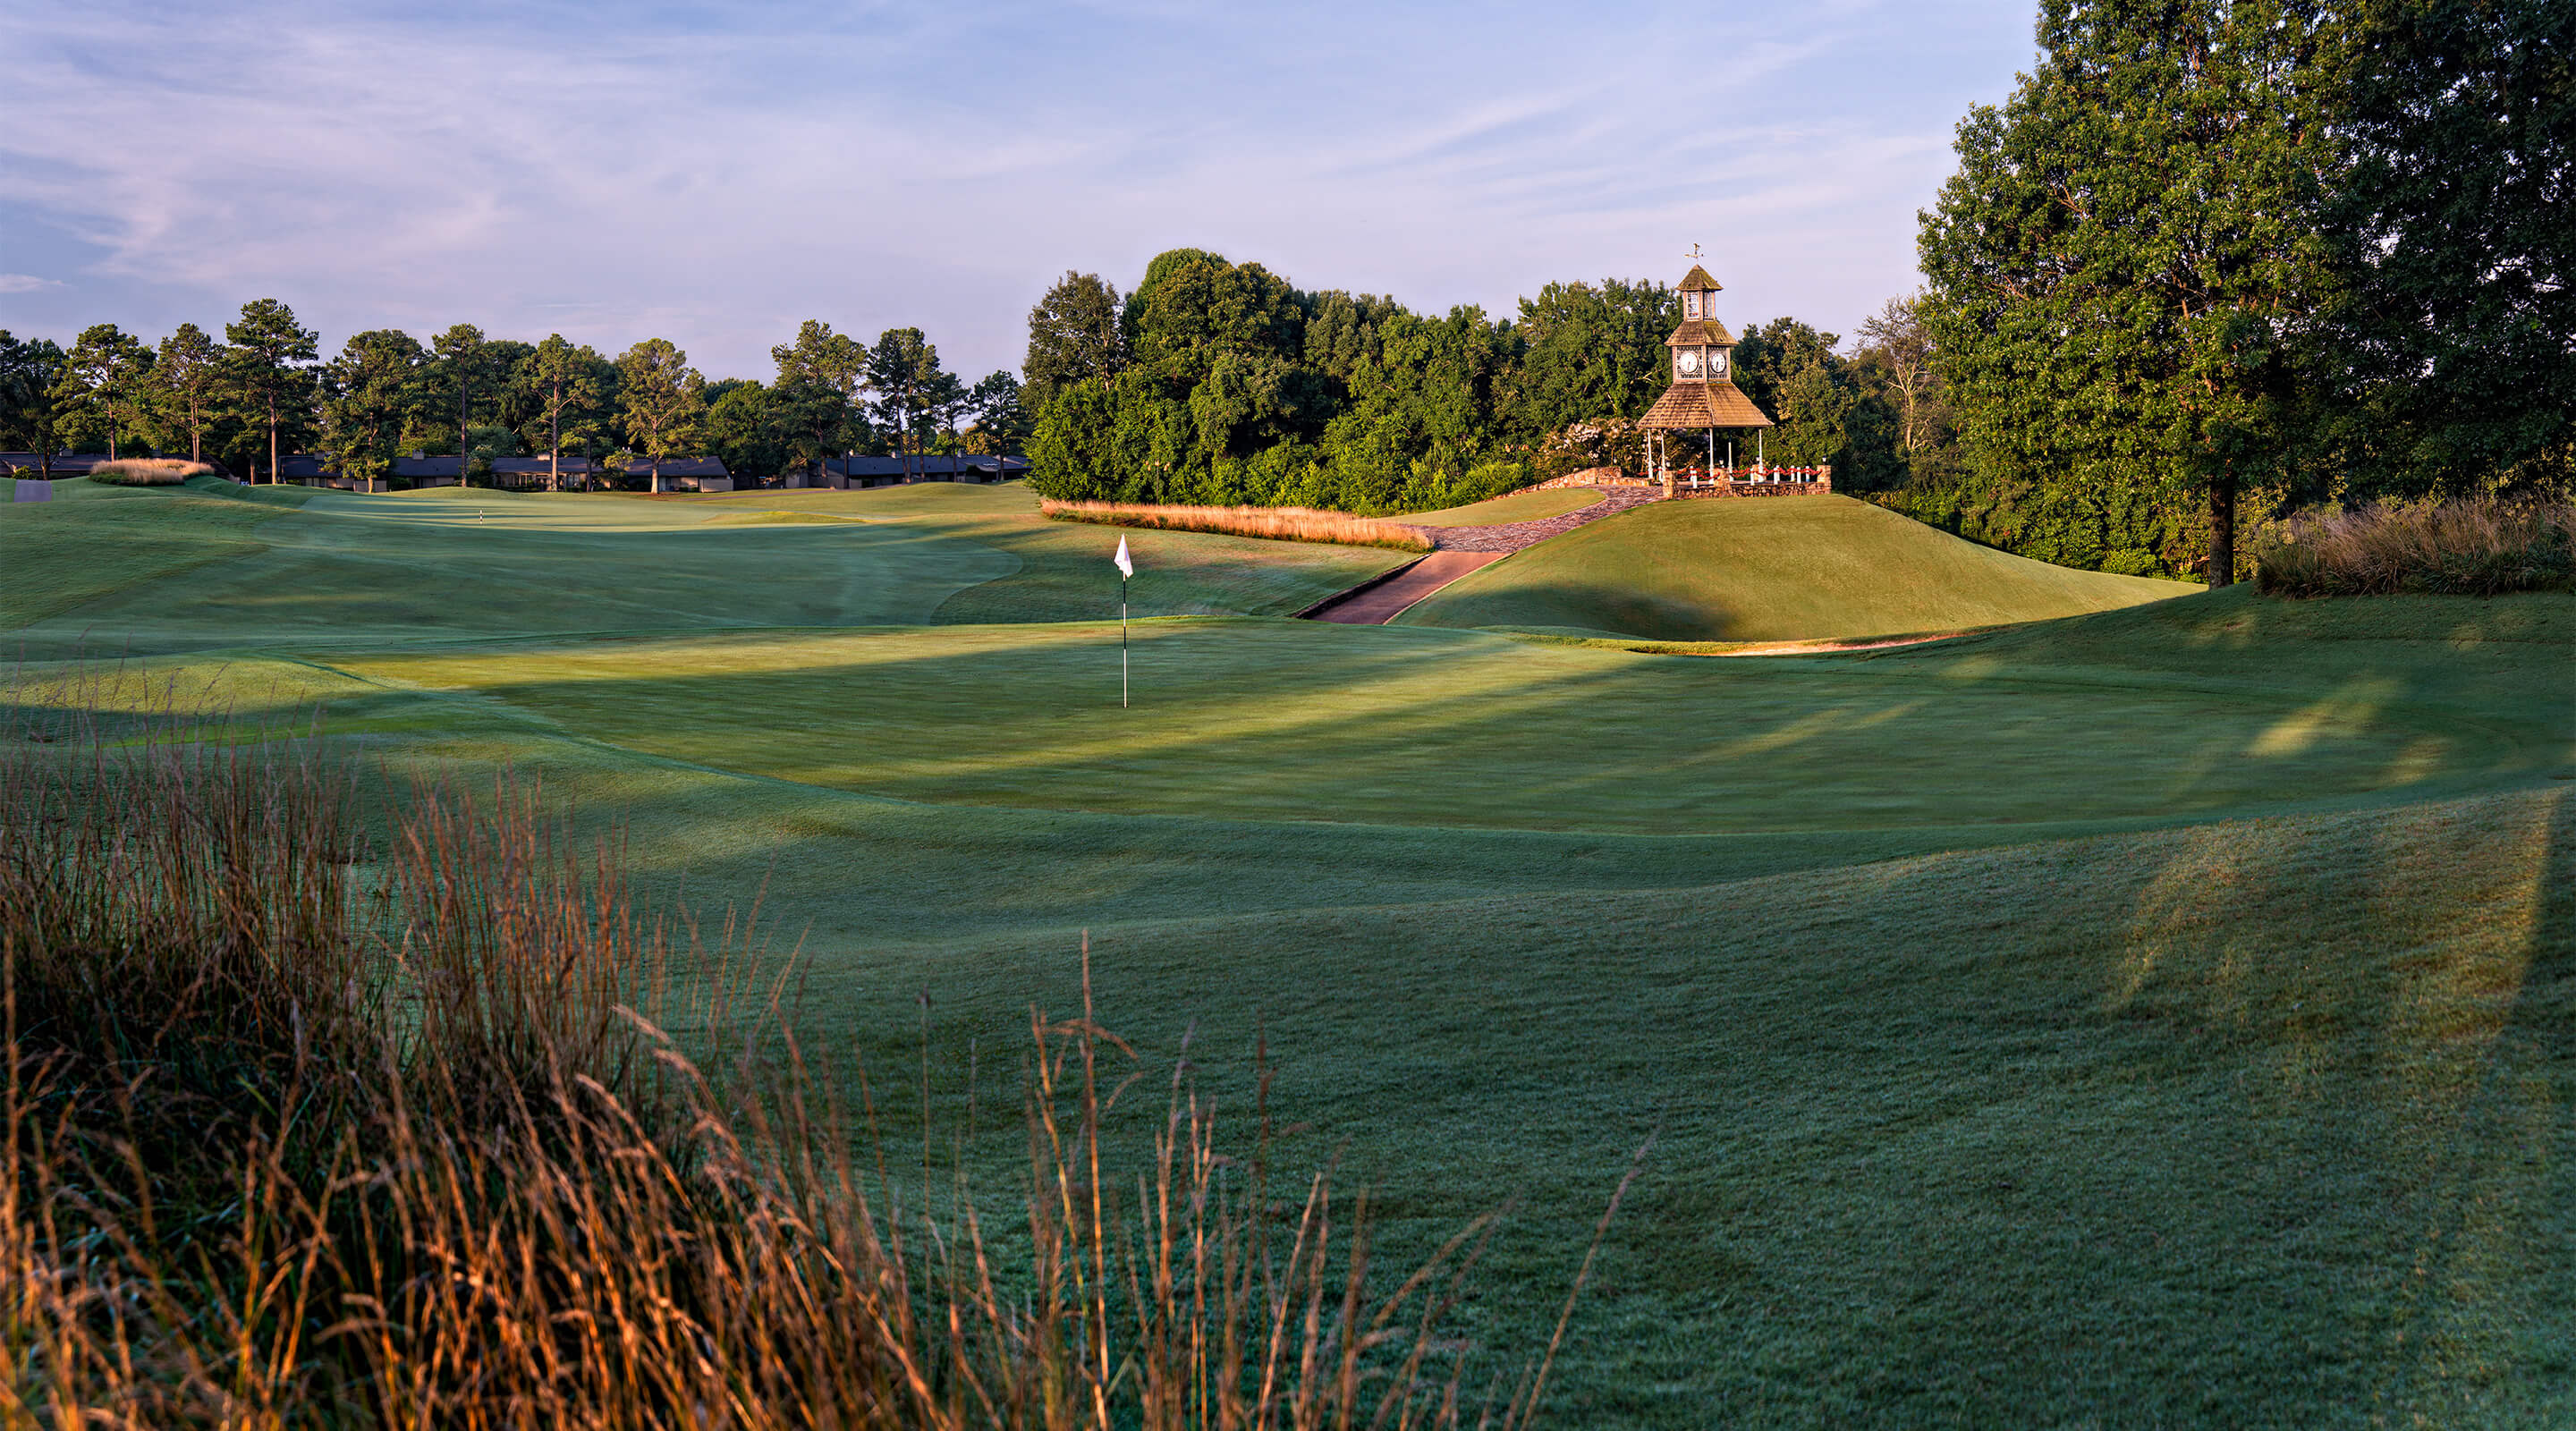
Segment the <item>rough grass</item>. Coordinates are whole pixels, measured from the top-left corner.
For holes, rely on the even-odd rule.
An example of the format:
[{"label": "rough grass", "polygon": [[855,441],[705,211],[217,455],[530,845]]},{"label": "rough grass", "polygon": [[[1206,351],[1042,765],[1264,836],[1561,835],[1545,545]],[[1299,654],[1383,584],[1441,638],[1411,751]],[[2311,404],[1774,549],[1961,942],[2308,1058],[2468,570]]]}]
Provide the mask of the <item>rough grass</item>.
[{"label": "rough grass", "polygon": [[[198,713],[121,709],[130,676],[24,672],[8,699],[55,740],[0,752],[0,820],[20,857],[0,868],[0,1342],[11,1350],[0,1405],[11,1424],[322,1427],[536,1424],[572,1427],[697,1424],[716,1406],[727,1426],[1324,1428],[1362,1417],[1428,1426],[1532,1424],[1547,1395],[1545,1356],[1476,1414],[1457,1395],[1472,1358],[1450,1326],[1488,1217],[1476,1219],[1409,1277],[1371,1270],[1366,1213],[1318,1175],[1271,1180],[1266,1103],[1237,1135],[1173,1062],[1163,1114],[1121,1145],[1112,1121],[1118,1090],[1148,1070],[1082,1000],[1061,1022],[1031,1010],[1024,1183],[981,1215],[962,1181],[934,1197],[926,1131],[918,1185],[890,1174],[888,1137],[808,1077],[775,1002],[735,1023],[737,947],[690,948],[699,998],[669,1003],[670,928],[639,918],[611,845],[585,856],[507,779],[491,804],[424,787],[386,806],[371,837],[364,793],[309,742],[202,743]],[[686,1027],[699,1063],[661,1031]]]},{"label": "rough grass", "polygon": [[2268,594],[2296,597],[2414,594],[2494,595],[2515,591],[2576,589],[2576,504],[2487,500],[2422,504],[2374,504],[2351,512],[2297,517],[2266,532],[2256,542],[2257,584]]},{"label": "rough grass", "polygon": [[1687,500],[1655,503],[1576,530],[1478,571],[1427,599],[1398,619],[1404,625],[1565,629],[1675,641],[1756,641],[1938,631],[2068,616],[2188,594],[2185,584],[2059,568],[1983,548],[1851,498],[1826,496]]},{"label": "rough grass", "polygon": [[1149,505],[1049,499],[1041,503],[1041,513],[1053,519],[1115,526],[1214,533],[1264,539],[1378,547],[1407,552],[1429,551],[1430,539],[1396,522],[1332,511],[1295,507]]},{"label": "rough grass", "polygon": [[95,465],[87,475],[91,481],[105,484],[127,486],[173,486],[182,484],[192,477],[221,475],[218,469],[206,464],[180,459],[125,459]]},{"label": "rough grass", "polygon": [[1556,489],[1543,491],[1523,491],[1463,506],[1407,514],[1390,519],[1405,523],[1432,526],[1485,526],[1540,520],[1577,511],[1599,500],[1599,493],[1586,489]]}]

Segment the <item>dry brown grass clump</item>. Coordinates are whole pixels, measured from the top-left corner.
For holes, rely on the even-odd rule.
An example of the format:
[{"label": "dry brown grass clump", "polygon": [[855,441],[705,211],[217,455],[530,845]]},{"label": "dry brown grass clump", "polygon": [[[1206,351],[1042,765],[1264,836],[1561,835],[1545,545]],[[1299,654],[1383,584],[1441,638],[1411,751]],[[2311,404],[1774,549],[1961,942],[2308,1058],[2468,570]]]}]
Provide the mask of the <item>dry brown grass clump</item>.
[{"label": "dry brown grass clump", "polygon": [[216,468],[206,464],[179,459],[154,459],[125,459],[96,465],[88,475],[94,481],[118,485],[177,485],[194,476],[220,474]]},{"label": "dry brown grass clump", "polygon": [[2256,543],[2257,585],[2265,594],[2306,597],[2410,593],[2490,596],[2515,591],[2576,589],[2576,503],[2484,499],[2418,504],[2378,503],[2347,512],[2296,517],[2264,534]]},{"label": "dry brown grass clump", "polygon": [[1431,551],[1430,539],[1402,524],[1338,512],[1296,507],[1154,505],[1047,499],[1040,506],[1045,515],[1055,519],[1131,527],[1204,532],[1257,538],[1378,547],[1413,552]]},{"label": "dry brown grass clump", "polygon": [[[0,749],[0,1349],[0,1424],[63,1426],[1324,1428],[1458,1425],[1466,1348],[1443,1328],[1491,1220],[1476,1223],[1392,1291],[1372,1277],[1364,1217],[1320,1175],[1274,1189],[1263,1136],[1239,1154],[1178,1066],[1146,1166],[1121,1172],[1104,1153],[1108,1110],[1143,1068],[1092,1016],[1032,1017],[1027,1110],[1031,1173],[1007,1238],[993,1240],[962,1184],[944,1213],[909,1203],[877,1137],[805,1069],[772,1004],[737,1005],[722,955],[745,944],[639,918],[610,845],[579,851],[506,779],[490,801],[424,788],[373,824],[366,790],[303,741],[213,742],[185,719],[118,728],[22,681],[0,706],[29,735]],[[1546,1385],[1544,1360],[1486,1407],[1485,1425],[1526,1425]],[[716,974],[673,992],[673,946]]]}]

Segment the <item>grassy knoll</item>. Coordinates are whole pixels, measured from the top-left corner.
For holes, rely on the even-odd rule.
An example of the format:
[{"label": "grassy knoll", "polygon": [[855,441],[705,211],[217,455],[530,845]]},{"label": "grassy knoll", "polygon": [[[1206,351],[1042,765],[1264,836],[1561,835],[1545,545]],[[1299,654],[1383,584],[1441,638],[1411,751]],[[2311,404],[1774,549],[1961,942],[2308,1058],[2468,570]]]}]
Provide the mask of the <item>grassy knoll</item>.
[{"label": "grassy knoll", "polygon": [[[2576,596],[2272,601],[2240,587],[1914,647],[1818,658],[1701,659],[1430,627],[1338,628],[1239,617],[1139,623],[1136,708],[1115,706],[1115,626],[1099,624],[1101,534],[1043,524],[1017,490],[943,487],[700,500],[531,499],[509,532],[564,590],[626,589],[628,630],[531,604],[509,629],[205,625],[233,648],[130,666],[123,699],[168,681],[254,717],[319,702],[371,771],[526,774],[596,828],[618,827],[646,884],[709,911],[759,900],[812,1049],[868,1066],[883,1126],[914,1130],[925,1079],[938,1133],[1004,1207],[1026,1160],[1013,1062],[1032,1007],[1073,1008],[1077,943],[1090,931],[1103,1014],[1163,1075],[1182,1046],[1229,1118],[1250,1119],[1252,1047],[1267,1038],[1290,1177],[1327,1166],[1371,1189],[1390,1267],[1483,1209],[1512,1204],[1462,1326],[1508,1365],[1542,1345],[1603,1199],[1649,1134],[1656,1142],[1570,1333],[1553,1425],[2566,1426],[2576,1407]],[[721,631],[700,612],[649,627],[648,598],[689,580],[685,543],[743,543],[758,573],[796,544],[890,538],[926,555],[901,626]],[[456,514],[430,498],[320,500],[278,527],[357,526],[388,556],[328,590],[352,607],[453,597]],[[1223,572],[1222,538],[1131,531],[1202,584],[1157,600],[1284,601],[1311,565]],[[150,623],[289,547],[179,574],[74,614]],[[1692,521],[1879,521],[1856,503],[1741,501],[1646,508]],[[846,526],[707,530],[708,515],[769,510],[872,517]],[[2057,578],[1933,546],[1990,592]],[[980,610],[1053,613],[1071,622],[959,625]],[[54,699],[30,690],[0,729],[42,721]],[[1959,623],[1881,607],[1885,630]]]},{"label": "grassy knoll", "polygon": [[1412,524],[1442,526],[1483,526],[1538,520],[1573,512],[1600,500],[1597,493],[1588,489],[1559,489],[1546,491],[1524,491],[1464,506],[1407,514],[1392,519]]},{"label": "grassy knoll", "polygon": [[1471,575],[1411,609],[1399,621],[1411,625],[1556,629],[1688,641],[1749,641],[1947,630],[2082,614],[2185,594],[2195,588],[2177,583],[2060,568],[1974,545],[1874,506],[1843,497],[1691,500],[1657,503],[1581,529]]}]

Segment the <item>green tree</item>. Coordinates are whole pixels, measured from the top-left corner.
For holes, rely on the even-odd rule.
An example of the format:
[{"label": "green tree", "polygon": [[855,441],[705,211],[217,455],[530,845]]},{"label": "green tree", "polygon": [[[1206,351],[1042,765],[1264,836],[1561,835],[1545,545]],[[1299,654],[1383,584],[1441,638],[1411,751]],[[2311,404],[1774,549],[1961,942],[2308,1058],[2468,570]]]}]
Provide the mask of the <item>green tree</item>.
[{"label": "green tree", "polygon": [[778,474],[789,462],[788,447],[782,436],[770,388],[754,380],[727,379],[708,385],[704,429],[709,446],[730,472],[740,477],[769,477]]},{"label": "green tree", "polygon": [[1858,331],[1865,345],[1861,352],[1883,371],[1883,387],[1898,415],[1897,443],[1910,465],[1939,444],[1943,416],[1931,335],[1923,314],[1922,296],[1918,294],[1889,299],[1878,313],[1863,320]]},{"label": "green tree", "polygon": [[417,414],[430,396],[422,380],[429,355],[415,339],[400,330],[372,330],[352,335],[321,373],[323,434],[330,445],[332,469],[341,476],[363,481],[382,480],[388,475]]},{"label": "green tree", "polygon": [[1126,365],[1126,351],[1120,328],[1121,299],[1116,289],[1097,275],[1068,270],[1029,312],[1029,336],[1022,371],[1027,386],[1022,400],[1032,413],[1043,409],[1058,391],[1085,378],[1111,378]]},{"label": "green tree", "polygon": [[622,377],[622,409],[629,440],[643,452],[650,464],[653,490],[659,491],[661,461],[684,451],[700,440],[700,425],[705,409],[703,377],[688,365],[685,353],[667,340],[651,339],[634,345],[616,361]]},{"label": "green tree", "polygon": [[299,325],[290,307],[277,299],[259,299],[243,305],[239,320],[226,326],[228,387],[263,426],[267,442],[269,479],[279,481],[279,450],[282,437],[300,434],[310,422],[314,377],[308,365],[316,359],[318,334]]},{"label": "green tree", "polygon": [[20,342],[5,330],[0,330],[0,443],[27,448],[37,456],[40,473],[50,479],[50,460],[60,442],[52,392],[65,364],[65,353],[47,338]]},{"label": "green tree", "polygon": [[561,458],[567,443],[586,446],[599,432],[607,412],[615,370],[587,345],[577,345],[554,333],[534,347],[517,367],[513,383],[530,401],[534,413],[524,434],[535,447],[540,437],[548,458],[549,490],[562,491]]},{"label": "green tree", "polygon": [[118,456],[120,438],[148,438],[153,392],[153,350],[112,323],[93,325],[83,331],[67,354],[51,393],[63,431],[75,441],[104,441],[111,460]]},{"label": "green tree", "polygon": [[203,462],[204,436],[217,417],[223,393],[224,355],[222,347],[193,323],[183,323],[161,345],[153,368],[162,423],[169,431],[186,434],[191,461]]},{"label": "green tree", "polygon": [[1607,418],[1640,419],[1669,384],[1669,354],[1664,342],[1682,318],[1678,294],[1660,283],[1606,279],[1600,284],[1550,282],[1535,297],[1521,299],[1516,329],[1527,350],[1514,403],[1517,433],[1526,442],[1571,424]]},{"label": "green tree", "polygon": [[895,439],[907,479],[915,473],[914,463],[925,425],[932,420],[939,404],[950,397],[957,382],[941,368],[936,350],[917,327],[886,330],[866,353],[865,384],[872,398],[870,416]]},{"label": "green tree", "polygon": [[[467,436],[476,426],[475,398],[483,396],[486,414],[506,424],[506,418],[498,412],[497,399],[508,369],[497,344],[491,342],[477,325],[460,322],[432,339],[432,376],[438,390],[453,399],[459,456],[471,456]],[[468,485],[465,464],[460,465],[460,485]]]},{"label": "green tree", "polygon": [[966,397],[974,425],[962,438],[968,451],[987,456],[1025,456],[1033,425],[1026,402],[1024,386],[1007,371],[996,371],[975,383]]},{"label": "green tree", "polygon": [[870,350],[853,338],[835,333],[828,323],[809,319],[801,325],[796,340],[771,349],[778,376],[768,395],[773,422],[786,441],[790,461],[806,468],[809,479],[819,475],[822,462],[835,454],[846,456],[865,437],[864,421],[853,402],[870,365]]},{"label": "green tree", "polygon": [[[2327,247],[2317,228],[2321,177],[2336,165],[2318,54],[2323,22],[2298,0],[2045,0],[2039,26],[2040,60],[2001,109],[1978,105],[1958,129],[1960,168],[1922,221],[1921,264],[1930,281],[1925,312],[1971,461],[1987,483],[2041,492],[2048,560],[2121,569],[2198,567],[2214,586],[2233,580],[2236,496],[2253,484],[2286,481],[2299,436],[2299,327],[2330,286]],[[2190,522],[2185,504],[2205,503],[2205,520]]]},{"label": "green tree", "polygon": [[2329,312],[2335,358],[2325,378],[2350,420],[2337,445],[2362,493],[2461,493],[2517,486],[2565,493],[2576,484],[2576,134],[2576,8],[2537,0],[2366,0],[2357,6],[2337,125],[2351,151],[2325,219],[2348,287]]}]

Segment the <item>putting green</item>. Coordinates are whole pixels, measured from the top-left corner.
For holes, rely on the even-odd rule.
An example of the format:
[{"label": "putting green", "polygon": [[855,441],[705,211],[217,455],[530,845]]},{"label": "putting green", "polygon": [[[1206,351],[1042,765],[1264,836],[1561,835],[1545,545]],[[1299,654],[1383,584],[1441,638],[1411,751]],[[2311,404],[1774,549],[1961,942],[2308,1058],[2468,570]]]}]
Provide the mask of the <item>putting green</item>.
[{"label": "putting green", "polygon": [[2185,595],[2199,588],[2172,582],[2060,568],[1980,547],[1878,507],[1840,496],[1677,500],[1655,503],[1582,527],[1470,575],[1405,612],[1399,624],[1457,627],[1505,627],[1623,635],[1677,641],[1754,641],[1940,631],[2071,616]]},{"label": "putting green", "polygon": [[[1669,833],[1829,830],[2166,817],[2480,780],[2555,762],[2546,732],[2457,719],[2430,671],[2398,662],[2306,687],[2266,681],[2266,665],[2218,659],[2159,664],[2197,624],[2185,608],[2111,617],[2118,634],[2089,634],[2092,645],[2135,643],[2140,655],[2076,669],[2049,657],[2078,631],[1998,637],[1878,659],[1698,661],[1519,641],[1489,635],[1251,620],[1147,622],[1134,632],[1134,709],[1120,709],[1117,627],[1063,624],[874,632],[713,635],[348,656],[334,664],[368,677],[481,693],[595,738],[697,764],[908,800],[1220,818]],[[2513,659],[2501,646],[2468,663],[2509,684]],[[1036,736],[1002,745],[975,735],[998,730]]]}]

